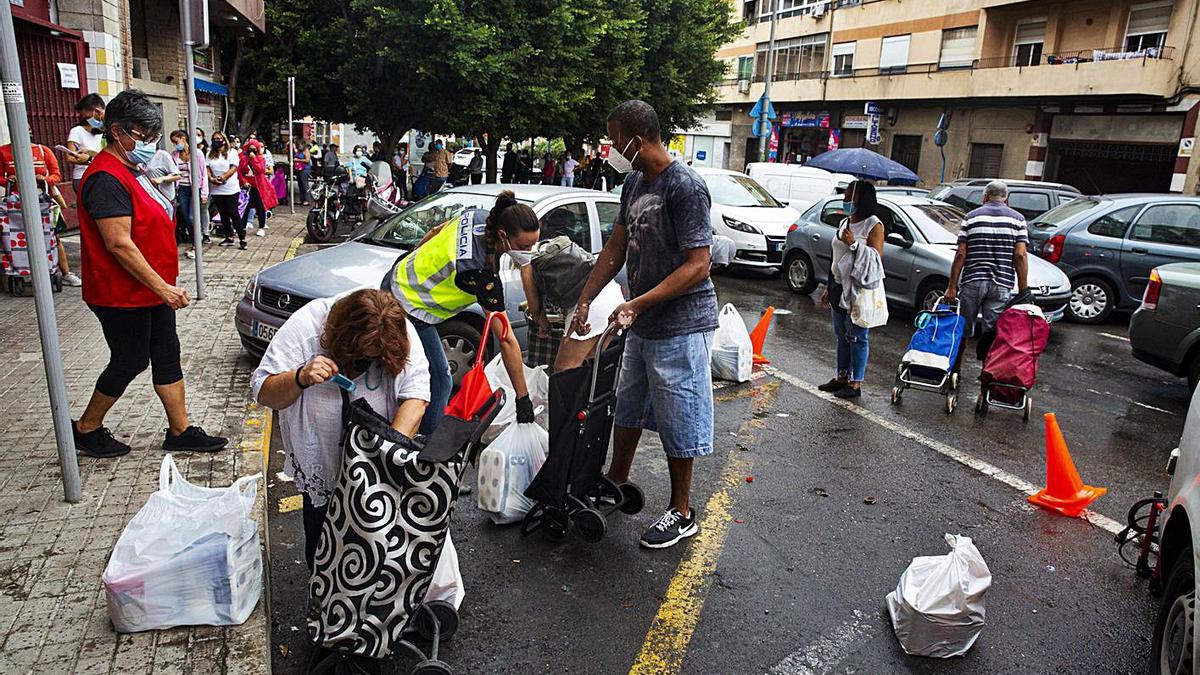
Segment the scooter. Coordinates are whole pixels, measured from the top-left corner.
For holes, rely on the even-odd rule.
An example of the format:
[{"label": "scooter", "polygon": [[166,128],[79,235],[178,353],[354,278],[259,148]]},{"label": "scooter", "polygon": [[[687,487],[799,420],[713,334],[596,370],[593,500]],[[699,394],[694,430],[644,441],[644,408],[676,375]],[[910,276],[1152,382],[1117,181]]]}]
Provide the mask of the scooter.
[{"label": "scooter", "polygon": [[380,161],[373,164],[365,177],[352,178],[348,169],[329,170],[323,180],[312,187],[313,208],[308,214],[308,236],[315,242],[322,244],[331,241],[341,225],[347,225],[350,232],[366,229],[400,212],[409,203],[401,198],[400,189],[393,181],[391,168],[388,163]]}]

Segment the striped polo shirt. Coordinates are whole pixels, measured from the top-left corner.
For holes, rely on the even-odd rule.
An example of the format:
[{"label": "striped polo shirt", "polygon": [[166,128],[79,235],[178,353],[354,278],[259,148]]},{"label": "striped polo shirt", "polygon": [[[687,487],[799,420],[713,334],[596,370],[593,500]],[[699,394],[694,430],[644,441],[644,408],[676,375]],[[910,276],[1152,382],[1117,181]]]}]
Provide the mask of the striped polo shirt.
[{"label": "striped polo shirt", "polygon": [[1029,243],[1025,218],[1001,201],[993,200],[967,214],[958,236],[958,242],[967,244],[967,256],[959,282],[959,286],[978,281],[989,281],[1005,289],[1012,289],[1016,282],[1013,254],[1017,243]]}]

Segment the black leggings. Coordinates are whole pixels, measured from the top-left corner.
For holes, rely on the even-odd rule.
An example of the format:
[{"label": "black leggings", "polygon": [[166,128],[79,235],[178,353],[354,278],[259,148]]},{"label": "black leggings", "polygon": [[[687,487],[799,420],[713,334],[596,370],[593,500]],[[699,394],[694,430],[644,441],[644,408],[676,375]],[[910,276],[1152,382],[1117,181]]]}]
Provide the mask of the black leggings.
[{"label": "black leggings", "polygon": [[[260,228],[265,228],[267,220],[267,211],[264,206],[260,192],[256,187],[252,186],[248,190],[249,199],[247,209],[247,214],[253,208],[258,216]],[[251,223],[247,221],[246,226],[249,226]]]},{"label": "black leggings", "polygon": [[238,211],[239,194],[231,195],[210,195],[221,220],[222,232],[227,239],[231,239],[236,231],[239,240],[245,241],[245,225]]},{"label": "black leggings", "polygon": [[152,369],[152,380],[155,385],[169,385],[183,380],[180,357],[180,344],[177,336],[175,311],[164,303],[153,307],[135,308],[114,308],[88,305],[100,322],[105,340],[110,350],[110,361],[97,380],[96,390],[107,397],[118,398],[123,394],[129,383],[150,365]]}]

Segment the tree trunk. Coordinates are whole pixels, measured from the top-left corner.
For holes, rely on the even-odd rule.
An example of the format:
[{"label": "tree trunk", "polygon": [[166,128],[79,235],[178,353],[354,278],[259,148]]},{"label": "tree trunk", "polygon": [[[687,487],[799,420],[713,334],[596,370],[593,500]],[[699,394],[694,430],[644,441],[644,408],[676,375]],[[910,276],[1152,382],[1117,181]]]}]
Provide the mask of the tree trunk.
[{"label": "tree trunk", "polygon": [[501,138],[499,134],[489,134],[484,145],[486,161],[486,182],[491,183],[497,182],[496,176],[497,172],[497,153],[501,143]]}]

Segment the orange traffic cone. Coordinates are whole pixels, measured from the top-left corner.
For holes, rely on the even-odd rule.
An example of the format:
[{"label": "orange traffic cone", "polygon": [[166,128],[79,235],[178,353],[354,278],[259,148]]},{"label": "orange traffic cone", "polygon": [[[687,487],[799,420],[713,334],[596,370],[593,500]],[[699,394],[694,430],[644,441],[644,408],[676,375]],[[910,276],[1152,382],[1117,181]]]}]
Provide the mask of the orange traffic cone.
[{"label": "orange traffic cone", "polygon": [[753,362],[755,365],[768,364],[769,360],[763,355],[763,349],[766,337],[775,308],[770,305],[766,310],[758,323],[751,333],[750,336],[753,347]]},{"label": "orange traffic cone", "polygon": [[1066,444],[1053,413],[1044,414],[1045,424],[1047,461],[1047,487],[1028,497],[1030,502],[1070,517],[1078,517],[1089,504],[1107,492],[1106,488],[1089,486],[1083,484],[1070,455]]}]

